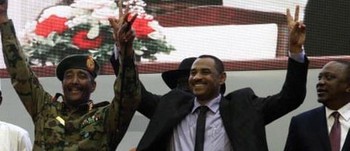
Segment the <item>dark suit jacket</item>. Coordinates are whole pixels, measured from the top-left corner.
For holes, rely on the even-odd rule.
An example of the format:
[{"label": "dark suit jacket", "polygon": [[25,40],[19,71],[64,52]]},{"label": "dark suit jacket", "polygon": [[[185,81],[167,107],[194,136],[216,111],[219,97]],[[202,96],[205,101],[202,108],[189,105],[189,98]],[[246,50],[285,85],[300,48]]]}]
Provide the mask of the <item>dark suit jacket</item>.
[{"label": "dark suit jacket", "polygon": [[[245,88],[232,92],[221,100],[219,109],[225,129],[227,133],[234,151],[268,151],[264,126],[298,107],[304,100],[306,93],[306,82],[308,62],[306,58],[306,63],[299,63],[289,58],[289,61],[286,80],[280,93],[270,96],[264,98],[256,96],[250,88]],[[174,129],[191,110],[194,104],[193,102],[194,98],[191,94],[177,90],[173,90],[162,96],[153,96],[144,89],[142,92],[142,100],[138,110],[143,114],[151,118],[150,122],[136,150],[147,151],[165,151],[169,147],[170,139]]]},{"label": "dark suit jacket", "polygon": [[[286,145],[285,147],[285,151],[331,151],[326,118],[325,111],[325,107],[322,106],[309,111],[303,113],[292,118],[290,125],[289,132]],[[342,151],[350,151],[350,137],[348,132],[345,143],[344,143]]]}]

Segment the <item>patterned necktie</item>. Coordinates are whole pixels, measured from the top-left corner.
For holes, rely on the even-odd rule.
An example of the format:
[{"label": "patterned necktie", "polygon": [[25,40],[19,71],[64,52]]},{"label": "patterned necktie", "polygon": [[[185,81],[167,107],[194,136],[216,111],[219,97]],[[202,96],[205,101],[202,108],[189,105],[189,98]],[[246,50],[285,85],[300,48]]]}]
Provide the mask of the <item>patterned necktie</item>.
[{"label": "patterned necktie", "polygon": [[341,132],[340,124],[339,119],[340,114],[337,112],[333,112],[332,115],[334,118],[334,123],[331,129],[330,135],[330,139],[332,151],[340,151]]},{"label": "patterned necktie", "polygon": [[195,147],[195,151],[203,151],[204,145],[205,128],[206,116],[206,112],[210,109],[206,106],[200,106],[198,108],[200,112],[197,121],[196,130]]}]

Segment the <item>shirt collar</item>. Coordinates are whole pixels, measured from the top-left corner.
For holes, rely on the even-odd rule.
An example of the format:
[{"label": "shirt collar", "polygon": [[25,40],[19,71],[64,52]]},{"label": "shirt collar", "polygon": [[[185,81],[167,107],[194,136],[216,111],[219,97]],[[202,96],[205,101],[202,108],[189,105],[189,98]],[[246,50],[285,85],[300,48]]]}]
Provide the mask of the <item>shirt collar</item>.
[{"label": "shirt collar", "polygon": [[349,121],[350,119],[350,103],[347,103],[347,104],[337,110],[333,110],[326,107],[326,114],[327,118],[330,118],[331,114],[336,111],[340,114],[341,117],[347,121]]},{"label": "shirt collar", "polygon": [[[222,97],[221,93],[220,95],[219,95],[215,98],[209,101],[206,105],[210,110],[210,111],[214,113],[218,112],[219,108],[219,104]],[[191,112],[193,114],[199,106],[202,106],[198,103],[197,98],[195,98],[194,103],[194,105]]]}]

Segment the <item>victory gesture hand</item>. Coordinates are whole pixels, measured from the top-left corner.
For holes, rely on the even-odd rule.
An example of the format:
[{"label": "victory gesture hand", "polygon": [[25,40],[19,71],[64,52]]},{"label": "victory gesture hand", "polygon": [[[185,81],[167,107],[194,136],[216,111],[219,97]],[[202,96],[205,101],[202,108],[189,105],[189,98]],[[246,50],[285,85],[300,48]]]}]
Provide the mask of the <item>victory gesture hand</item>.
[{"label": "victory gesture hand", "polygon": [[132,44],[135,37],[135,33],[133,29],[131,27],[137,16],[137,14],[135,14],[129,21],[129,16],[131,15],[129,12],[129,5],[127,5],[125,10],[123,12],[122,4],[122,0],[119,0],[118,6],[119,10],[119,19],[113,18],[109,18],[110,25],[112,26],[114,35],[113,36],[116,42],[117,46],[121,51],[121,55],[124,56],[124,52],[126,49],[126,55],[128,56],[132,56],[134,53],[132,48]]},{"label": "victory gesture hand", "polygon": [[305,30],[305,26],[302,21],[299,21],[299,11],[300,7],[298,6],[296,6],[294,18],[292,17],[289,9],[287,9],[287,18],[289,33],[290,52],[293,53],[301,53],[302,51],[302,46],[304,45],[305,39],[305,35],[306,31]]}]

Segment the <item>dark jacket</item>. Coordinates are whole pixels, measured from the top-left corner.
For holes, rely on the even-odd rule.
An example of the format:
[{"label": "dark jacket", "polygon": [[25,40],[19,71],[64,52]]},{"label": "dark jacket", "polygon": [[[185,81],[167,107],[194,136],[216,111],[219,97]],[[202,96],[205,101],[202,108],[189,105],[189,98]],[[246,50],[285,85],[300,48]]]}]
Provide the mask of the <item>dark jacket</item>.
[{"label": "dark jacket", "polygon": [[[325,112],[325,107],[322,106],[303,113],[292,118],[290,125],[289,132],[286,145],[285,147],[285,151],[331,151],[331,147],[329,139],[327,124]],[[348,132],[342,151],[350,151],[350,137]]]}]

